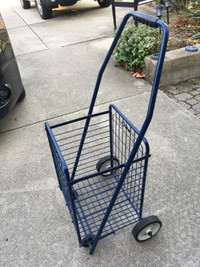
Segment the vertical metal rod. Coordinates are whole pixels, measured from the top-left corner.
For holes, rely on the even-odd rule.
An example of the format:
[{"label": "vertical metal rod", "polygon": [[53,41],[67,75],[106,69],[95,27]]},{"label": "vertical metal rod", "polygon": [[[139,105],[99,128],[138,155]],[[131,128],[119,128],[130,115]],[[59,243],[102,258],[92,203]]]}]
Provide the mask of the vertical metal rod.
[{"label": "vertical metal rod", "polygon": [[168,11],[169,8],[167,6],[167,24],[169,24],[169,9]]},{"label": "vertical metal rod", "polygon": [[94,90],[93,96],[91,102],[88,114],[82,136],[80,143],[78,152],[76,158],[74,166],[71,177],[71,180],[73,180],[75,175],[78,164],[82,150],[87,132],[91,117],[90,117],[93,111],[93,110],[98,92],[102,77],[104,71],[111,56],[119,38],[129,17],[132,16],[131,12],[129,12],[124,18],[119,28],[113,41],[105,59],[99,72]]},{"label": "vertical metal rod", "polygon": [[139,0],[134,0],[134,11],[137,11],[138,9],[138,4]]},{"label": "vertical metal rod", "polygon": [[[139,0],[134,0],[134,11],[137,11],[138,9],[138,4]],[[138,22],[139,21],[135,20],[135,26],[138,27]]]},{"label": "vertical metal rod", "polygon": [[113,0],[112,3],[112,11],[113,19],[114,27],[115,31],[117,27],[116,24],[116,18],[115,5],[114,1],[116,0]]},{"label": "vertical metal rod", "polygon": [[73,223],[74,223],[78,238],[79,244],[81,243],[81,238],[78,222],[77,215],[75,207],[74,198],[73,199],[72,185],[69,183],[68,182],[69,193],[71,205],[73,214]]},{"label": "vertical metal rod", "polygon": [[[141,195],[140,208],[139,219],[142,219],[142,215],[143,207],[144,200],[145,186],[146,182],[147,170],[148,162],[148,158],[146,158],[145,161],[144,168],[144,172],[142,184],[142,190]],[[148,150],[146,153],[148,156],[149,152],[149,147]]]},{"label": "vertical metal rod", "polygon": [[110,137],[110,149],[111,163],[111,169],[113,166],[113,131],[112,126],[113,128],[112,123],[112,110],[110,105],[109,108],[109,123]]}]

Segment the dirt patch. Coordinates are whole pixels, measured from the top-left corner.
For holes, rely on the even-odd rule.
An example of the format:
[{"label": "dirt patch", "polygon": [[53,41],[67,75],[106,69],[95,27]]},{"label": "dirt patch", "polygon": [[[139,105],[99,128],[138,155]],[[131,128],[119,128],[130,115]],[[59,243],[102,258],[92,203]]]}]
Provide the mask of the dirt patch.
[{"label": "dirt patch", "polygon": [[200,28],[200,20],[194,20],[186,17],[186,16],[187,15],[178,13],[173,15],[174,19],[171,20],[169,26],[169,35],[168,50],[172,50],[184,47],[189,44],[193,44],[200,43],[200,38],[197,38],[191,41],[191,37],[195,34],[199,32]]}]

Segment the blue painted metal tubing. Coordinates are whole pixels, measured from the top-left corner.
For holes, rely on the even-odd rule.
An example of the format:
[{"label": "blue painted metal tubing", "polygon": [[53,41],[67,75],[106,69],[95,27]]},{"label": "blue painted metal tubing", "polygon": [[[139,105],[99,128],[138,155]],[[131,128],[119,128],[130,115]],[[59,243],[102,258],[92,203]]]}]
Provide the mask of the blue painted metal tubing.
[{"label": "blue painted metal tubing", "polygon": [[[90,250],[90,254],[92,255],[106,223],[119,192],[125,178],[129,170],[131,164],[135,156],[144,136],[152,118],[156,100],[159,83],[163,65],[165,54],[166,49],[168,40],[169,32],[167,25],[161,20],[157,19],[154,22],[153,19],[149,23],[151,27],[162,27],[163,35],[160,50],[159,56],[155,73],[151,94],[147,113],[146,118],[142,127],[139,135],[129,158],[126,165],[121,177],[108,208],[103,220],[96,237],[94,241]],[[89,112],[92,112],[95,101],[97,95],[98,89],[103,72],[118,40],[124,28],[127,21],[131,16],[137,20],[137,14],[139,13],[140,18],[139,21],[148,25],[148,21],[146,24],[146,14],[141,13],[137,12],[129,12],[124,18],[118,30],[114,40],[109,51],[101,69],[97,80],[97,84],[94,93]],[[86,123],[85,131],[86,135],[88,125]],[[151,16],[149,17],[156,18]],[[144,189],[143,192],[144,195]]]},{"label": "blue painted metal tubing", "polygon": [[[69,193],[71,201],[72,206],[73,218],[76,230],[78,235],[79,243],[81,243],[79,228],[72,193],[72,189],[73,181],[76,171],[84,143],[85,139],[92,115],[102,76],[104,71],[111,56],[119,38],[129,18],[132,17],[134,18],[136,22],[140,22],[145,24],[151,27],[161,27],[163,31],[163,36],[158,60],[153,84],[147,114],[143,125],[141,129],[138,133],[138,136],[132,151],[127,162],[125,164],[124,170],[119,181],[111,200],[102,222],[99,228],[98,232],[96,236],[93,240],[92,246],[90,250],[90,254],[94,254],[93,253],[98,241],[101,237],[101,235],[110,213],[116,200],[123,183],[137,152],[152,118],[160,79],[168,38],[168,27],[163,21],[159,20],[155,17],[151,16],[138,12],[129,12],[124,18],[119,28],[111,46],[100,70],[97,79],[87,118],[86,116],[86,121],[83,132],[75,162],[73,169],[71,179],[69,176],[68,169],[60,153],[55,140],[48,124],[46,122],[46,128],[52,139],[55,147],[58,152],[62,162],[68,182],[69,188]],[[147,158],[145,161],[145,173],[143,181],[143,185],[142,200],[144,196],[145,174],[146,176]],[[53,127],[58,127],[64,124],[60,124]],[[143,204],[143,201],[141,201],[141,209]],[[142,216],[142,211],[141,211],[139,216]],[[70,121],[74,122],[80,119]],[[147,149],[148,154],[150,149]],[[115,107],[112,105],[113,109]],[[122,114],[118,111],[122,116]]]},{"label": "blue painted metal tubing", "polygon": [[[92,114],[96,99],[103,74],[109,60],[112,54],[121,34],[129,18],[132,17],[134,18],[136,22],[140,22],[147,25],[151,27],[156,27],[161,26],[163,29],[163,31],[165,38],[168,33],[168,30],[167,25],[156,17],[149,15],[137,11],[133,11],[126,14],[121,24],[113,41],[105,59],[99,72],[94,90],[93,96],[91,102],[89,110],[88,115],[89,116]],[[78,164],[83,146],[87,131],[89,126],[90,120],[90,118],[88,117],[86,121],[85,126],[82,137],[81,139],[79,148],[74,166],[72,173],[71,179],[73,180],[75,175]],[[164,58],[164,56],[163,56],[158,63],[160,69],[161,62],[163,62]],[[160,46],[163,49],[165,45],[164,44]],[[157,75],[157,80],[159,76],[160,75]],[[158,70],[158,74],[161,73]],[[156,89],[156,86],[152,87]],[[166,44],[167,46],[167,41]],[[159,85],[159,80],[158,83]],[[153,88],[152,91],[154,90]]]}]

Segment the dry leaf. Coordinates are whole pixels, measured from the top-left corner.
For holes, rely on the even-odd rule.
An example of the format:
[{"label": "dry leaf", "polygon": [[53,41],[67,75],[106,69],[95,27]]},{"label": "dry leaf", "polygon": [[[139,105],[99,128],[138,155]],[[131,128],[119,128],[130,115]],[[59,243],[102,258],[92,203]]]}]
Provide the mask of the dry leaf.
[{"label": "dry leaf", "polygon": [[146,76],[144,73],[144,72],[140,73],[137,73],[135,77],[141,79],[141,78],[145,78]]}]

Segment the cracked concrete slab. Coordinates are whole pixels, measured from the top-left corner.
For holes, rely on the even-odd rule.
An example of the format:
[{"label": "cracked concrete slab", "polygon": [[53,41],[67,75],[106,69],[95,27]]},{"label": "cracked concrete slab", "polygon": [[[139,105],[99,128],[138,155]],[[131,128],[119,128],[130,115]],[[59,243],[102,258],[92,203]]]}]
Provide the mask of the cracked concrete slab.
[{"label": "cracked concrete slab", "polygon": [[[12,40],[12,43],[15,55],[17,56],[25,54],[39,51],[48,49],[41,39],[36,35],[30,27],[26,26],[21,27],[16,29],[11,29],[8,31],[10,39]],[[17,39],[16,37],[17,34]],[[14,41],[17,40],[16,42]],[[20,34],[19,32],[20,30]]]}]

